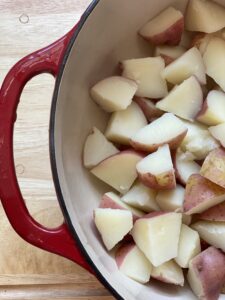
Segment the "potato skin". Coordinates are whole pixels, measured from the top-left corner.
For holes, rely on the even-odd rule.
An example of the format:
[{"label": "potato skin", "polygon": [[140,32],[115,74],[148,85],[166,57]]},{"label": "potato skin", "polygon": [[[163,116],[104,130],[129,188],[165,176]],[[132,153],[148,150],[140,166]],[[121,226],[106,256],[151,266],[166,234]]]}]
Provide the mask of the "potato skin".
[{"label": "potato skin", "polygon": [[204,162],[201,169],[200,174],[211,181],[224,188],[225,188],[225,150],[221,148],[218,148],[209,153]]},{"label": "potato skin", "polygon": [[202,220],[215,221],[221,222],[225,222],[225,202],[222,203],[217,205],[211,208],[210,208],[204,212],[198,215],[198,218]]},{"label": "potato skin", "polygon": [[189,177],[186,187],[184,204],[183,207],[184,213],[186,213],[199,204],[204,202],[206,200],[214,198],[221,196],[225,194],[225,190],[202,176],[198,174],[194,174]]},{"label": "potato skin", "polygon": [[176,182],[175,175],[173,170],[170,171],[162,173],[157,176],[153,175],[154,174],[148,173],[144,174],[138,173],[139,179],[143,184],[153,189],[158,190],[167,190],[174,189],[176,186]]},{"label": "potato skin", "polygon": [[117,203],[111,199],[111,198],[106,195],[103,195],[102,199],[100,203],[99,208],[104,208],[119,209],[126,210],[125,208],[121,206]]},{"label": "potato skin", "polygon": [[208,105],[207,98],[204,102],[201,110],[198,114],[196,118],[197,120],[198,121],[209,126],[210,125],[212,125],[207,122],[207,115],[206,117],[208,110]]},{"label": "potato skin", "polygon": [[[151,276],[155,279],[165,283],[177,285],[182,286],[184,286],[184,279],[182,269],[178,266],[174,260],[171,260],[165,263],[167,266],[168,270],[170,270],[170,273],[164,275],[163,272],[157,271],[159,272],[152,272]],[[177,274],[175,276],[179,274],[180,279],[172,277],[175,275],[173,273]],[[154,268],[153,269],[154,271]]]},{"label": "potato skin", "polygon": [[186,135],[188,130],[185,130],[185,131],[176,137],[172,139],[159,144],[157,144],[145,145],[132,140],[131,138],[130,142],[131,146],[136,150],[138,151],[153,152],[157,151],[158,148],[168,143],[171,150],[176,149],[177,149]]},{"label": "potato skin", "polygon": [[119,269],[120,267],[123,263],[124,259],[125,259],[127,254],[131,251],[132,251],[135,246],[135,244],[133,243],[128,243],[126,244],[121,246],[116,253],[116,262]]},{"label": "potato skin", "polygon": [[177,151],[179,150],[174,150],[176,151],[172,151],[172,159],[175,171],[175,176],[178,182],[185,187],[186,186],[186,182],[183,180],[178,171],[177,163],[176,159]]},{"label": "potato skin", "polygon": [[199,279],[202,289],[201,294],[197,295],[200,299],[209,300],[215,300],[219,298],[220,291],[225,283],[225,257],[223,253],[219,250],[214,247],[210,247],[191,260],[189,267],[193,268],[198,279]]},{"label": "potato skin", "polygon": [[[100,203],[99,208],[109,208],[114,209],[127,210],[126,208],[122,206],[118,203],[115,202],[115,201],[105,194],[104,194]],[[133,221],[134,222],[139,219],[140,219],[140,216],[139,216],[132,211]]]},{"label": "potato skin", "polygon": [[184,30],[184,18],[181,18],[178,20],[171,26],[166,30],[165,31],[150,37],[151,36],[145,36],[140,34],[142,37],[148,41],[149,41],[155,45],[160,45],[167,44],[165,45],[175,46],[179,44],[181,40],[182,34]]},{"label": "potato skin", "polygon": [[[140,97],[135,96],[133,100],[138,104],[148,121],[151,122],[160,117],[164,114],[164,112],[157,108],[156,109],[155,105],[151,102],[152,101],[146,98]],[[149,105],[148,103],[149,100]]]}]

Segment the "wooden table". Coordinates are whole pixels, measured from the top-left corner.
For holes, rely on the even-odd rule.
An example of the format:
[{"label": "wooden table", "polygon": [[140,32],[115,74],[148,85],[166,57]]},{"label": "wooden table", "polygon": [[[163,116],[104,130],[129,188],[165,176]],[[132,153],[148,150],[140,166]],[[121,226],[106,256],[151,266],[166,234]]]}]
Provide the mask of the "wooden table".
[{"label": "wooden table", "polygon": [[[106,300],[113,299],[106,290],[95,278],[75,264],[67,260],[40,250],[28,244],[15,234],[7,220],[4,212],[0,206],[0,299],[36,299],[40,300],[61,299],[93,299]],[[23,93],[19,107],[14,141],[16,168],[22,190],[27,206],[37,220],[47,226],[53,227],[62,223],[62,216],[58,206],[52,180],[48,152],[48,133],[49,111],[54,82],[53,78],[49,75],[40,75],[29,82]],[[81,14],[89,4],[89,0],[0,0],[1,17],[0,22],[0,81],[1,83],[10,67],[22,57],[52,42],[67,32],[78,20]]]}]

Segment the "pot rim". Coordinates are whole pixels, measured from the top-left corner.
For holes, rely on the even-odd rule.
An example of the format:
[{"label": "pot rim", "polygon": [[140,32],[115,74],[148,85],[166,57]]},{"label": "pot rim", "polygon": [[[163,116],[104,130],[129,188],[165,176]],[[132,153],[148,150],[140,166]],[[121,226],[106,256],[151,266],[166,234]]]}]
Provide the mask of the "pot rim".
[{"label": "pot rim", "polygon": [[74,227],[71,222],[69,213],[67,209],[65,201],[60,184],[57,166],[56,159],[56,155],[55,134],[55,129],[56,111],[61,81],[62,81],[63,74],[71,51],[74,44],[82,28],[86,22],[91,13],[95,9],[98,4],[100,0],[92,0],[91,4],[88,7],[82,16],[75,31],[70,40],[61,62],[56,80],[51,106],[50,116],[49,133],[49,147],[51,167],[53,179],[58,201],[63,214],[65,220],[73,237],[77,243],[82,254],[87,261],[90,266],[93,270],[96,276],[99,280],[112,294],[115,298],[119,300],[124,300],[118,293],[110,284],[101,273],[88,254],[79,237]]}]

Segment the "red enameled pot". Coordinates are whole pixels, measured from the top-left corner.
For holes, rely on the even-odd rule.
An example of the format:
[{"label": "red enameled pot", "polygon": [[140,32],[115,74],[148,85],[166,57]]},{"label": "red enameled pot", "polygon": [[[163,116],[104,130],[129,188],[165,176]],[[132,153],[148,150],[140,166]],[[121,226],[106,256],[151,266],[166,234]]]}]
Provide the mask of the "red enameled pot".
[{"label": "red enameled pot", "polygon": [[[187,300],[196,299],[188,288],[166,287],[156,283],[141,285],[122,275],[118,270],[112,255],[106,252],[92,222],[93,209],[97,207],[102,193],[108,191],[106,186],[102,184],[85,170],[82,165],[82,148],[86,137],[93,125],[104,131],[108,116],[90,99],[89,92],[90,87],[98,81],[116,72],[119,61],[129,58],[146,57],[152,54],[151,46],[137,35],[137,30],[146,22],[162,10],[172,4],[179,9],[184,11],[188,0],[162,0],[158,1],[148,0],[94,0],[86,11],[77,25],[66,35],[51,45],[27,56],[17,63],[9,72],[5,79],[0,91],[0,199],[10,222],[17,233],[26,241],[45,250],[61,255],[79,264],[96,275],[117,299],[151,299],[158,300],[171,298]],[[27,82],[33,77],[44,72],[54,74],[56,81],[52,103],[50,123],[50,153],[53,176],[59,202],[66,221],[59,227],[55,229],[48,229],[37,223],[30,215],[23,200],[16,176],[13,153],[13,132],[17,108],[22,91]]]}]

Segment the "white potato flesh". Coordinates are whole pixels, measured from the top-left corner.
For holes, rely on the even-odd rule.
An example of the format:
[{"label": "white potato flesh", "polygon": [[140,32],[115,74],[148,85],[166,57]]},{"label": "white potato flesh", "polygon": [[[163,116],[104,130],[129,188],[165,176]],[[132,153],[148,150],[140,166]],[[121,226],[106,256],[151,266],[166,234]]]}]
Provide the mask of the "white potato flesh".
[{"label": "white potato flesh", "polygon": [[219,250],[214,247],[210,247],[205,250],[192,259],[189,264],[189,270],[187,275],[187,279],[190,286],[194,293],[199,299],[203,299],[208,300],[215,299],[215,300],[220,298],[220,294],[224,284],[225,280],[225,258],[224,254]]},{"label": "white potato flesh", "polygon": [[213,1],[205,0],[190,0],[187,9],[185,18],[186,24],[186,29],[190,31],[195,31],[208,33],[212,33],[217,31],[225,27],[225,9],[223,6],[219,5]]},{"label": "white potato flesh", "polygon": [[88,136],[85,142],[84,148],[83,155],[84,166],[87,168],[92,168],[105,159],[109,157],[118,153],[119,153],[119,151],[112,143],[107,140],[105,136],[101,133],[102,132],[95,127],[94,127],[91,134],[89,135]]},{"label": "white potato flesh", "polygon": [[169,46],[163,45],[165,46],[157,46],[155,49],[154,55],[157,57],[158,56],[166,56],[171,58],[175,60],[176,59],[184,54],[186,50],[184,47],[180,46]]},{"label": "white potato flesh", "polygon": [[220,147],[219,143],[213,138],[209,132],[207,127],[197,122],[194,123],[185,121],[183,120],[184,125],[188,128],[188,131],[181,144],[181,149],[185,152],[191,153],[193,155],[193,159],[200,160],[205,159],[208,154],[213,150],[219,147]]},{"label": "white potato flesh", "polygon": [[122,75],[127,78],[136,81],[138,85],[138,89],[135,96],[150,98],[155,99],[161,98],[166,96],[168,92],[167,87],[166,81],[162,78],[161,73],[165,66],[164,60],[160,57],[148,57],[150,58],[145,58],[126,60],[122,62],[123,71]]},{"label": "white potato flesh", "polygon": [[159,191],[157,195],[156,200],[161,210],[166,211],[181,211],[183,205],[185,189],[181,186],[177,184],[176,188],[174,190],[164,191]]},{"label": "white potato flesh", "polygon": [[[131,249],[129,249],[127,253],[123,253],[124,257],[118,258],[120,257],[116,256],[116,260],[120,271],[127,276],[132,279],[143,284],[149,282],[152,270],[152,266],[148,259],[145,256],[139,249],[138,247],[134,245]],[[122,260],[121,264],[120,260]]]},{"label": "white potato flesh", "polygon": [[188,271],[187,279],[190,286],[192,290],[196,296],[204,295],[203,287],[199,278],[198,274],[194,268],[190,265],[190,267]]},{"label": "white potato flesh", "polygon": [[97,228],[102,238],[104,244],[108,250],[110,250],[119,242],[123,239],[125,235],[129,233],[133,226],[133,221],[132,214],[131,212],[127,210],[111,209],[106,209],[98,208],[94,210],[94,221]]},{"label": "white potato flesh", "polygon": [[210,127],[209,130],[212,135],[215,139],[219,141],[222,146],[225,147],[225,123],[221,124],[220,124],[216,126]]},{"label": "white potato flesh", "polygon": [[127,109],[121,111],[115,112],[111,116],[105,132],[105,135],[110,141],[121,144],[128,145],[130,144],[130,138],[137,133],[137,131],[144,127],[148,124],[146,118],[144,114],[137,104],[133,101],[130,106],[129,105]]},{"label": "white potato flesh", "polygon": [[199,114],[197,120],[209,126],[212,126],[220,124],[225,122],[225,93],[221,91],[216,90],[212,90],[208,94],[202,110]]},{"label": "white potato flesh", "polygon": [[99,208],[104,208],[119,209],[123,209],[128,210],[132,212],[134,218],[142,217],[144,214],[143,212],[123,202],[119,196],[113,192],[108,192],[103,195]]},{"label": "white potato flesh", "polygon": [[146,212],[157,211],[159,210],[159,206],[157,204],[156,200],[156,196],[157,192],[154,190],[145,186],[145,185],[140,182],[138,182],[134,184],[134,186],[120,199],[127,204]]},{"label": "white potato flesh", "polygon": [[171,157],[170,150],[168,145],[163,145],[165,146],[160,147],[157,151],[149,155],[138,162],[136,167],[138,172],[144,174],[149,173],[155,175],[157,175],[173,170],[173,165]]},{"label": "white potato flesh", "polygon": [[190,260],[201,252],[200,238],[198,232],[183,224],[182,224],[179,242],[178,252],[178,256],[175,259],[179,266],[183,268],[188,268]]},{"label": "white potato flesh", "polygon": [[115,76],[104,79],[93,86],[90,92],[93,99],[101,108],[108,112],[112,112],[121,110],[125,109],[130,105],[135,94],[137,90],[137,84],[135,81],[127,79],[123,77],[118,76]]},{"label": "white potato flesh", "polygon": [[176,257],[178,252],[178,246],[181,226],[182,218],[182,214],[173,212],[163,213],[160,216],[160,211],[157,215],[147,218],[143,218],[136,221],[133,228],[131,233],[133,237],[135,242],[140,249],[155,267],[159,266],[164,263]]},{"label": "white potato flesh", "polygon": [[198,232],[201,238],[209,244],[224,251],[225,251],[225,222],[213,222],[203,221],[199,221],[191,226],[192,228]]},{"label": "white potato flesh", "polygon": [[179,84],[190,77],[190,76],[194,76],[198,79],[201,84],[206,84],[206,72],[203,60],[201,54],[197,48],[194,47],[190,49],[177,59],[166,67],[162,72],[162,76],[169,82],[175,85],[175,84]]},{"label": "white potato flesh", "polygon": [[179,85],[174,88],[167,96],[156,104],[156,107],[160,109],[174,114],[186,120],[193,121],[201,109],[203,104],[203,95],[201,87],[199,83],[196,78],[192,76]]},{"label": "white potato flesh", "polygon": [[171,260],[157,267],[153,267],[152,272],[152,277],[156,279],[166,283],[178,285],[183,286],[184,284],[184,277],[182,269],[178,266],[174,260]]},{"label": "white potato flesh", "polygon": [[163,11],[154,18],[144,25],[139,32],[142,36],[146,38],[158,35],[159,34],[164,32],[174,24],[178,21],[183,18],[183,16],[181,12],[172,7],[169,7]]},{"label": "white potato flesh", "polygon": [[177,178],[178,179],[179,179],[182,184],[186,184],[188,180],[189,177],[193,174],[199,174],[201,168],[199,164],[194,161],[193,159],[191,160],[187,159],[185,153],[184,153],[181,151],[177,151],[175,157],[175,167]]},{"label": "white potato flesh", "polygon": [[225,40],[215,37],[210,40],[210,41],[204,54],[203,59],[204,62],[206,67],[206,73],[212,78],[213,78],[216,83],[220,86],[223,91],[225,91],[225,79],[224,81],[225,75],[225,54],[224,56],[225,50]]},{"label": "white potato flesh", "polygon": [[166,113],[161,117],[139,130],[131,139],[133,144],[136,144],[143,145],[143,147],[150,148],[155,145],[159,145],[158,146],[169,143],[169,142],[174,140],[181,135],[187,131],[187,127],[182,123],[182,121],[172,114],[170,113]]},{"label": "white potato flesh", "polygon": [[134,151],[127,151],[123,151],[119,153],[104,160],[91,170],[91,173],[95,175],[98,178],[118,191],[122,193],[126,193],[130,188],[136,179],[137,178],[136,163],[144,157]]}]

